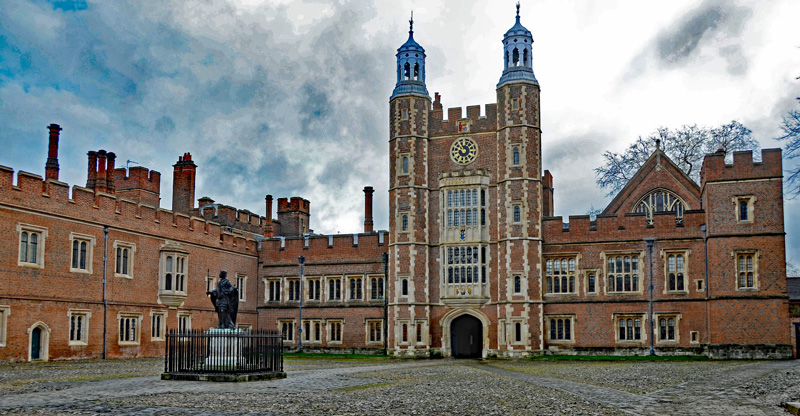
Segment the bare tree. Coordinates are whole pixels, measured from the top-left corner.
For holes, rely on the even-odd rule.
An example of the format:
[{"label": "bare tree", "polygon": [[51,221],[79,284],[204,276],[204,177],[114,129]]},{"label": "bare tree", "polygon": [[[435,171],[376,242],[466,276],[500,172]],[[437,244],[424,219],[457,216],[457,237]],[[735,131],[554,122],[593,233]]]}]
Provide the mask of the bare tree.
[{"label": "bare tree", "polygon": [[[783,118],[781,128],[784,134],[776,139],[786,142],[783,156],[788,160],[800,157],[800,111],[796,110],[790,110]],[[785,180],[787,185],[786,195],[791,199],[800,195],[800,166],[796,166],[792,169],[786,169],[787,176]],[[796,99],[800,102],[800,96]]]},{"label": "bare tree", "polygon": [[646,137],[639,136],[623,153],[617,153],[606,151],[603,155],[604,161],[603,165],[595,169],[598,185],[609,190],[608,196],[612,196],[621,190],[644,164],[659,145],[666,155],[693,180],[699,183],[700,170],[705,154],[714,152],[720,149],[729,155],[738,150],[759,149],[759,144],[752,136],[752,131],[735,120],[727,124],[713,128],[688,125],[672,130],[666,127],[660,127]]}]

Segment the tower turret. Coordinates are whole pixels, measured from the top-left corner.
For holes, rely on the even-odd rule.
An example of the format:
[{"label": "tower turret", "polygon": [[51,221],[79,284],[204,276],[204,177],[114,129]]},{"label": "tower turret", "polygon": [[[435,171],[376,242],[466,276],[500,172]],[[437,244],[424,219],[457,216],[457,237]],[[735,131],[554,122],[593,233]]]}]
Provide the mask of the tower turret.
[{"label": "tower turret", "polygon": [[520,24],[519,3],[517,3],[516,23],[505,33],[503,41],[503,49],[504,69],[501,77],[498,83],[498,88],[503,84],[507,82],[520,81],[530,81],[534,83],[538,83],[535,77],[532,67],[532,48],[533,40],[531,32]]},{"label": "tower turret", "polygon": [[410,22],[409,38],[398,50],[396,55],[397,59],[397,84],[392,94],[391,98],[403,94],[419,94],[428,96],[428,92],[425,83],[425,53],[424,48],[417,43],[413,38],[413,12],[409,24]]}]

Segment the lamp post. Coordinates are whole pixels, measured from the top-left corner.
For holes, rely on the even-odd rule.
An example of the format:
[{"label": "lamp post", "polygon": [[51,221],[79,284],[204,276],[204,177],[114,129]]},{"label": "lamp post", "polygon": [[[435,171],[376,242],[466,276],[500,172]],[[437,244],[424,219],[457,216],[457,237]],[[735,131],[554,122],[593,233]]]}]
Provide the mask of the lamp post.
[{"label": "lamp post", "polygon": [[302,322],[303,291],[303,279],[305,256],[299,256],[298,259],[300,270],[300,279],[299,314],[298,327],[299,345],[299,351],[302,352],[303,327]]},{"label": "lamp post", "polygon": [[650,342],[650,348],[649,355],[653,356],[655,355],[654,344],[654,328],[653,305],[653,293],[654,289],[653,280],[653,272],[652,251],[655,238],[645,238],[644,240],[647,246],[648,250],[649,274],[649,310]]},{"label": "lamp post", "polygon": [[384,291],[383,295],[384,299],[384,322],[383,326],[384,344],[384,356],[388,355],[387,354],[388,338],[387,336],[388,332],[388,290],[387,292],[388,284],[388,260],[389,256],[387,252],[382,253],[382,257],[384,264]]}]

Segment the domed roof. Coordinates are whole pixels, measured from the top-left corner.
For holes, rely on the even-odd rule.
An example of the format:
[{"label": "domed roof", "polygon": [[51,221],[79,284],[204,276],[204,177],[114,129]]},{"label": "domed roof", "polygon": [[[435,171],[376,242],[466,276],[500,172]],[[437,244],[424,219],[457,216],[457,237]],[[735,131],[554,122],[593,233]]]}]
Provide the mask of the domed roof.
[{"label": "domed roof", "polygon": [[521,25],[520,20],[519,10],[520,6],[517,2],[517,9],[516,20],[515,25],[510,28],[505,34],[504,37],[506,38],[514,36],[525,36],[532,37],[531,33],[528,29]]},{"label": "domed roof", "polygon": [[424,52],[424,48],[416,42],[413,38],[413,31],[410,31],[408,40],[398,49],[398,52],[404,52],[411,51],[420,52]]},{"label": "domed roof", "polygon": [[412,17],[409,21],[410,25],[409,36],[408,40],[398,49],[398,53],[403,52],[424,52],[424,48],[416,42],[413,38],[413,13]]}]

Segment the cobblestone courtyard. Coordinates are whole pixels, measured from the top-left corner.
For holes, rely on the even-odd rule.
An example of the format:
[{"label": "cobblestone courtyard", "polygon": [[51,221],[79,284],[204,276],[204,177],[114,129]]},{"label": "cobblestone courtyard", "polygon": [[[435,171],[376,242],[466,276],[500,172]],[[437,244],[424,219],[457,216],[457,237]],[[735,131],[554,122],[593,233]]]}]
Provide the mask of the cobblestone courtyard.
[{"label": "cobblestone courtyard", "polygon": [[736,361],[638,362],[416,360],[364,359],[286,359],[287,379],[245,383],[162,381],[159,377],[164,361],[155,359],[39,363],[0,365],[0,414],[45,414],[49,415],[102,414],[193,415],[241,414],[292,415],[605,415],[775,415],[786,414],[781,407],[782,402],[800,400],[800,361],[775,361],[753,362]]}]

